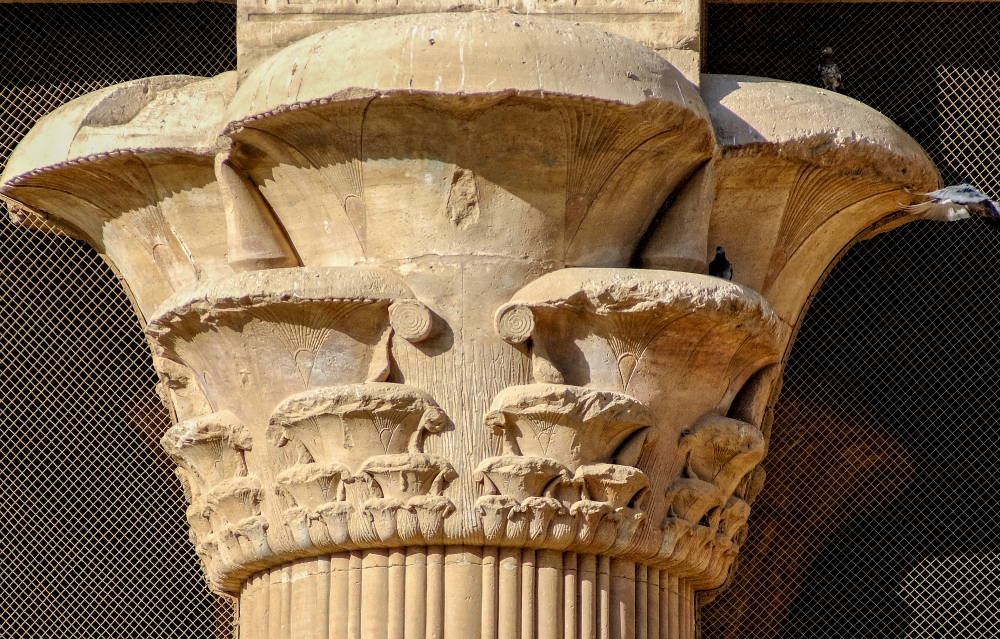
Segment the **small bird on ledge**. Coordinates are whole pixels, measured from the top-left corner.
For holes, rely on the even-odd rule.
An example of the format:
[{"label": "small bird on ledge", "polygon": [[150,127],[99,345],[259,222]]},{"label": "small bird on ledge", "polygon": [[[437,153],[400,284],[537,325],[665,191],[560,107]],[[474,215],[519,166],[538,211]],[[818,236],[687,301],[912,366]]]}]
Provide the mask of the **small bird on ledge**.
[{"label": "small bird on ledge", "polygon": [[709,275],[731,281],[733,277],[733,265],[726,257],[725,249],[721,246],[717,246],[715,258],[709,264],[708,269]]},{"label": "small bird on ledge", "polygon": [[977,217],[985,219],[995,228],[1000,228],[1000,205],[982,192],[967,183],[947,187],[925,194],[929,201],[903,207],[906,212],[915,215],[918,219],[950,222]]},{"label": "small bird on ledge", "polygon": [[834,53],[832,47],[825,47],[822,51],[822,61],[819,67],[820,76],[825,89],[837,92],[843,87],[842,75],[837,64],[833,58]]}]

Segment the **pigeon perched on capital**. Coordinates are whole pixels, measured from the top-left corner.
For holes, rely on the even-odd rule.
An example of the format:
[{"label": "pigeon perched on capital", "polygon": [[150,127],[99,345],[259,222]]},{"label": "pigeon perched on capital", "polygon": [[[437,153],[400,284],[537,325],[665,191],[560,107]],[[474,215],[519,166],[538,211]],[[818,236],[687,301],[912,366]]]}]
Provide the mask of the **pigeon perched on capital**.
[{"label": "pigeon perched on capital", "polygon": [[715,258],[709,264],[708,269],[709,275],[731,281],[733,278],[733,264],[727,259],[725,251],[722,246],[717,246]]},{"label": "pigeon perched on capital", "polygon": [[961,184],[947,187],[925,194],[928,201],[904,207],[903,210],[921,220],[945,221],[950,222],[976,217],[985,218],[994,228],[1000,228],[1000,205],[988,196],[969,184]]},{"label": "pigeon perched on capital", "polygon": [[843,87],[842,79],[842,75],[837,64],[833,59],[833,49],[830,47],[825,47],[822,51],[822,61],[819,67],[819,73],[825,89],[837,92]]}]

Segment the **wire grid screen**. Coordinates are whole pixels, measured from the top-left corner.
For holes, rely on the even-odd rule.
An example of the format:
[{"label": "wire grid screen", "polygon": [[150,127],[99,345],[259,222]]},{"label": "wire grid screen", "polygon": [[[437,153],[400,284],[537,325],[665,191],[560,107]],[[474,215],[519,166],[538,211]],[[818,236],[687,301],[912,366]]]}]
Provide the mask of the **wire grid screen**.
[{"label": "wire grid screen", "polygon": [[[0,584],[0,637],[217,638],[233,636],[233,604],[208,592],[183,516],[186,504],[170,463],[157,444],[170,422],[155,392],[156,379],[147,347],[131,306],[111,271],[89,246],[69,238],[27,230],[9,223],[5,210],[0,212],[0,520],[5,575]],[[64,102],[91,91],[126,80],[161,74],[214,75],[235,68],[235,5],[212,3],[187,4],[0,4],[0,165],[37,119]]]},{"label": "wire grid screen", "polygon": [[[767,480],[753,507],[747,538],[727,589],[703,595],[699,624],[702,639],[1000,637],[1000,538],[996,531],[1000,501],[998,348],[1000,344],[1000,233],[977,220],[951,224],[918,222],[855,245],[830,274],[806,315],[785,372],[765,465]],[[820,86],[821,49],[831,47],[843,78],[842,92],[887,114],[928,150],[948,183],[969,182],[996,197],[1000,194],[1000,49],[996,48],[1000,4],[972,3],[709,4],[706,72],[763,76]]]}]

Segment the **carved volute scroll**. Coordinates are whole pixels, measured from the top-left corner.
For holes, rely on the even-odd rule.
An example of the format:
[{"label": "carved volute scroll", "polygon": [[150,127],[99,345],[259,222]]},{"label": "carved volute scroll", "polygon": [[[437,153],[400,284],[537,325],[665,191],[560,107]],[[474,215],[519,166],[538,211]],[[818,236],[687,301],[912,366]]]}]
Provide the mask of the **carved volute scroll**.
[{"label": "carved volute scroll", "polygon": [[[362,637],[369,639],[694,638],[694,591],[722,585],[744,537],[751,501],[760,487],[773,393],[798,314],[833,255],[865,227],[890,215],[904,189],[933,183],[936,171],[912,140],[873,111],[852,134],[834,115],[862,112],[839,96],[811,96],[807,113],[751,86],[708,76],[700,89],[654,50],[582,23],[501,12],[471,11],[362,20],[301,39],[236,78],[147,78],[85,96],[44,117],[13,154],[0,181],[0,196],[20,206],[24,225],[42,217],[94,245],[117,268],[144,321],[164,397],[176,422],[162,441],[187,490],[192,537],[213,589],[240,596],[241,636],[251,639]],[[733,248],[736,283],[700,274],[717,242]],[[746,106],[757,94],[772,122],[746,127],[762,112]],[[739,180],[749,157],[755,183]]]}]

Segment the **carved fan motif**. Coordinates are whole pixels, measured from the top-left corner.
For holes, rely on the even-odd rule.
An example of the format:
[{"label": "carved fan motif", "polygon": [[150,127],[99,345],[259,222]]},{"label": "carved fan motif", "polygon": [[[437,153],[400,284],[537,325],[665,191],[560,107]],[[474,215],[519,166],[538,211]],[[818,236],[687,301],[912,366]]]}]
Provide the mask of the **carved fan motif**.
[{"label": "carved fan motif", "polygon": [[389,453],[393,436],[399,429],[402,425],[403,421],[407,414],[401,411],[385,410],[381,411],[364,411],[366,415],[376,430],[378,438],[382,445],[385,453]]},{"label": "carved fan motif", "polygon": [[566,129],[568,146],[567,191],[565,222],[565,247],[569,247],[600,190],[626,157],[638,146],[661,131],[659,127],[649,124],[639,124],[632,114],[626,112],[613,105],[587,101],[581,101],[562,107],[561,112]]},{"label": "carved fan motif", "polygon": [[825,167],[802,165],[794,186],[789,194],[775,242],[775,250],[768,268],[762,290],[768,290],[786,264],[788,258],[817,228],[842,209],[862,199],[896,190],[898,186],[890,184],[880,184],[874,181],[858,177],[844,177]]},{"label": "carved fan motif", "polygon": [[627,389],[638,362],[653,339],[676,317],[650,317],[644,314],[626,313],[612,313],[597,316],[599,330],[607,342],[618,364],[623,390]]},{"label": "carved fan motif", "polygon": [[559,415],[537,415],[539,416],[529,417],[524,420],[524,423],[529,424],[533,430],[534,436],[537,440],[543,455],[547,455],[549,446],[553,432],[556,428]]},{"label": "carved fan motif", "polygon": [[272,137],[270,144],[286,145],[297,156],[319,171],[323,181],[341,203],[363,253],[367,250],[367,217],[361,159],[363,120],[370,98],[337,104],[327,104],[313,110],[304,120],[300,118],[294,127],[282,127],[274,122],[262,121],[244,124],[244,130],[257,134],[250,139],[265,135]]},{"label": "carved fan motif", "polygon": [[272,328],[289,354],[293,359],[304,386],[308,387],[318,352],[325,342],[332,328],[354,311],[366,303],[352,300],[333,304],[310,304],[298,305],[293,308],[275,306],[252,309],[251,313]]}]

